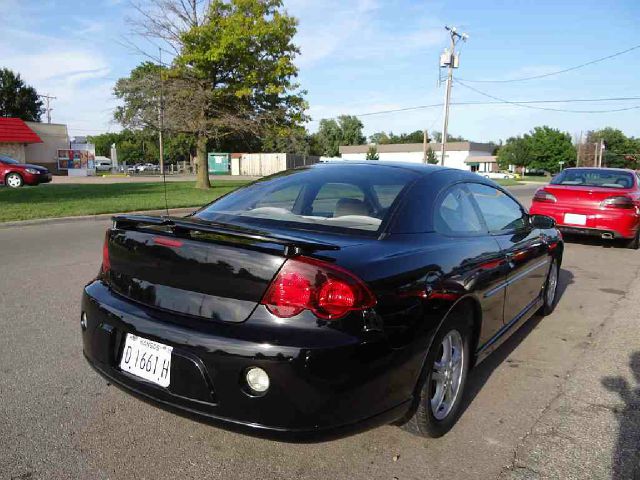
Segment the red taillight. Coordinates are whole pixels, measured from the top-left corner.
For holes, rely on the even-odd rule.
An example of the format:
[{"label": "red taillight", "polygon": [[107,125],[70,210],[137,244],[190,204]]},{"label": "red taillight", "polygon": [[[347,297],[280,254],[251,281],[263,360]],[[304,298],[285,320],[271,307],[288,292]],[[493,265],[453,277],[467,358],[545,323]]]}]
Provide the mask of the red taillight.
[{"label": "red taillight", "polygon": [[101,272],[104,274],[108,273],[111,267],[110,262],[108,245],[109,241],[109,234],[107,231],[103,245],[102,256],[102,261]]},{"label": "red taillight", "polygon": [[153,239],[154,244],[164,246],[178,248],[183,246],[183,242],[180,240],[175,239],[167,237],[156,236]]},{"label": "red taillight", "polygon": [[375,296],[363,282],[350,272],[329,263],[306,257],[299,257],[287,260],[269,287],[261,302],[273,314],[282,318],[288,318],[296,315],[307,309],[320,318],[328,320],[336,320],[346,315],[349,311],[362,310],[374,306],[376,302]]},{"label": "red taillight", "polygon": [[633,200],[629,197],[625,196],[613,196],[607,198],[601,202],[600,206],[603,208],[616,208],[631,209],[635,207]]},{"label": "red taillight", "polygon": [[539,202],[556,203],[557,201],[556,197],[552,194],[544,189],[539,189],[541,190],[536,191],[533,197],[533,201],[535,202]]}]

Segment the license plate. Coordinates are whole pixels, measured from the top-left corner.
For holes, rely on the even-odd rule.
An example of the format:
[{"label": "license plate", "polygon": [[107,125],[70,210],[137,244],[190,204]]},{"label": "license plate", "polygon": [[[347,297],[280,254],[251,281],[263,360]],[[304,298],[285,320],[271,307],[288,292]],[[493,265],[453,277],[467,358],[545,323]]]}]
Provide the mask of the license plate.
[{"label": "license plate", "polygon": [[582,215],[569,213],[564,214],[564,223],[567,224],[582,225],[582,226],[586,225],[587,217],[586,215]]},{"label": "license plate", "polygon": [[172,347],[127,333],[120,365],[121,370],[125,371],[161,386],[168,387],[170,383],[171,357]]}]

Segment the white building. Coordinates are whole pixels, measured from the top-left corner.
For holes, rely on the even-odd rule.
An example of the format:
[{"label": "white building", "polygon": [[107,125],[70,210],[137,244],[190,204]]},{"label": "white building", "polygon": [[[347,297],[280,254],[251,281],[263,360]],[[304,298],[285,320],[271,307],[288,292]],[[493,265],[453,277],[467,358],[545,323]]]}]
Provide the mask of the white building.
[{"label": "white building", "polygon": [[[481,172],[497,171],[498,167],[495,158],[491,156],[495,148],[492,144],[469,142],[451,142],[446,144],[445,160],[444,165],[449,167]],[[375,146],[380,160],[389,161],[401,161],[417,163],[424,163],[423,143],[411,143],[409,144],[380,144]],[[339,150],[343,160],[366,160],[366,156],[371,145],[356,145],[354,146],[340,146]],[[441,166],[440,144],[429,144],[429,148],[433,150]]]}]

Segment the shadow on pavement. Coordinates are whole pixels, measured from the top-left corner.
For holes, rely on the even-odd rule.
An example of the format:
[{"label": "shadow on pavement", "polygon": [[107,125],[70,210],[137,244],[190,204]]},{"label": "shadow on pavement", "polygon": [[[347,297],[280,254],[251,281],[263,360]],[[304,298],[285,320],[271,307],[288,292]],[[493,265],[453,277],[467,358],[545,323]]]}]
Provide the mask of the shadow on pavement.
[{"label": "shadow on pavement", "polygon": [[[492,374],[509,356],[520,344],[537,326],[544,318],[542,315],[534,315],[495,351],[491,354],[481,363],[470,372],[466,388],[462,406],[461,415],[466,411]],[[574,283],[574,276],[570,271],[561,268],[559,278],[557,293],[557,303],[561,302],[568,285]]]},{"label": "shadow on pavement", "polygon": [[618,437],[612,460],[613,467],[612,480],[623,480],[640,479],[640,355],[640,351],[631,354],[629,365],[635,380],[631,386],[623,376],[611,377],[604,377],[601,384],[608,390],[618,394],[624,405],[621,410],[614,407],[613,411],[619,424],[619,430]]},{"label": "shadow on pavement", "polygon": [[563,238],[566,243],[586,245],[589,246],[598,246],[604,248],[618,248],[625,249],[623,241],[619,240],[607,240],[594,236],[584,236],[568,234],[563,234]]}]

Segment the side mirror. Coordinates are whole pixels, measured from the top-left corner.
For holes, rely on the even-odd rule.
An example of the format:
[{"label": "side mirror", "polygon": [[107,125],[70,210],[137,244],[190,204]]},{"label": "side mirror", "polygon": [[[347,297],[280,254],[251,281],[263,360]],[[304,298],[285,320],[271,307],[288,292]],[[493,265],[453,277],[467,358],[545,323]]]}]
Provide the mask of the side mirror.
[{"label": "side mirror", "polygon": [[556,227],[556,221],[551,217],[543,215],[530,215],[530,223],[533,228],[544,229],[550,229]]}]

